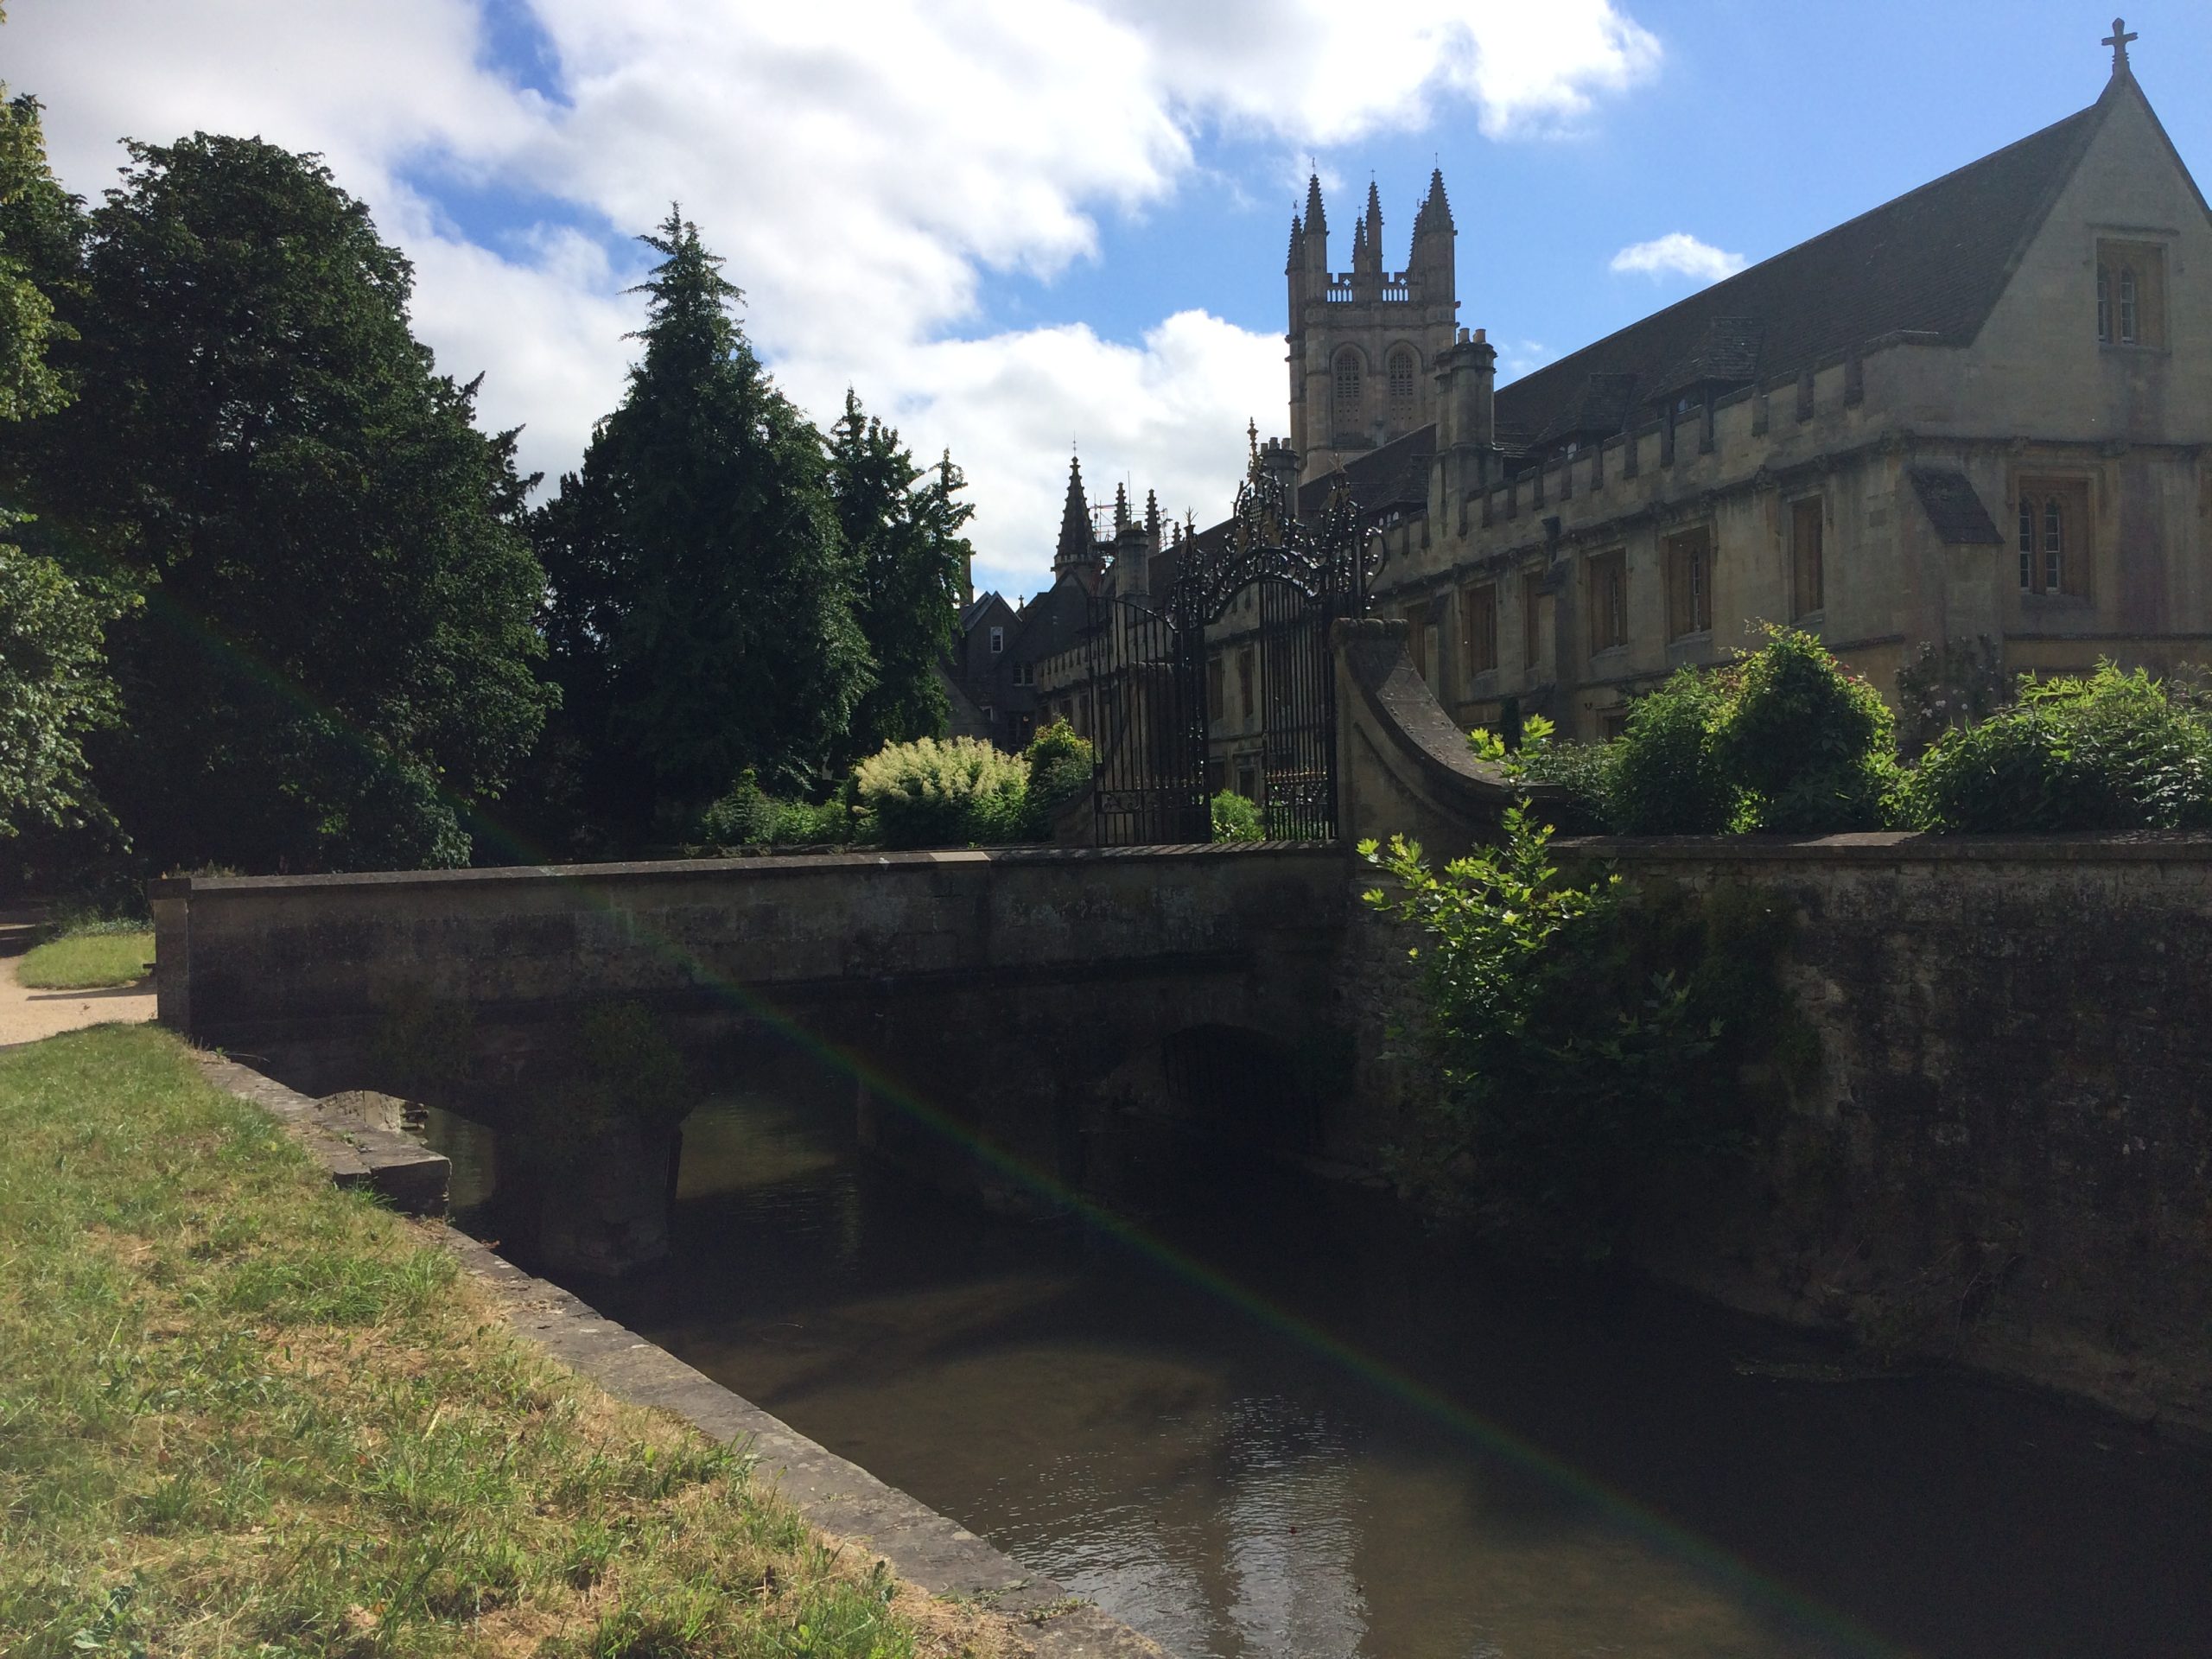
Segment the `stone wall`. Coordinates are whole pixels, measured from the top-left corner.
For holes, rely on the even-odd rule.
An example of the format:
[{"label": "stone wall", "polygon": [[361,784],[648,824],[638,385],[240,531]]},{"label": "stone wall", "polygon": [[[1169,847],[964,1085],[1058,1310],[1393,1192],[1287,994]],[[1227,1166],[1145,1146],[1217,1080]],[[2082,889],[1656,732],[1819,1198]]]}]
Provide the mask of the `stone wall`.
[{"label": "stone wall", "polygon": [[1850,1326],[1878,1346],[1944,1354],[2087,1393],[2133,1412],[2212,1427],[2212,842],[2202,839],[1974,839],[1868,835],[1795,842],[1765,840],[1560,842],[1573,864],[1609,861],[1632,883],[1670,883],[1698,893],[1742,883],[1784,898],[1798,923],[1785,968],[1789,989],[1821,1037],[1821,1065],[1765,1147],[1747,1205],[1714,1236],[1679,1242],[1660,1270],[1753,1311]]}]

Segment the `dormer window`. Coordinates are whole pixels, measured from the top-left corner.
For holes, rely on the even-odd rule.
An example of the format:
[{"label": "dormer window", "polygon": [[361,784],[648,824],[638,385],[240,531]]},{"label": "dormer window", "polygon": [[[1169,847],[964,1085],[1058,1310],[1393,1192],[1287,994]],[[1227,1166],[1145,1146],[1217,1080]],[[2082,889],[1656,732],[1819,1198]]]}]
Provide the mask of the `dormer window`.
[{"label": "dormer window", "polygon": [[1005,632],[1003,626],[994,626],[989,629],[988,639],[988,648],[991,654],[995,656],[1003,653],[1005,641]]}]

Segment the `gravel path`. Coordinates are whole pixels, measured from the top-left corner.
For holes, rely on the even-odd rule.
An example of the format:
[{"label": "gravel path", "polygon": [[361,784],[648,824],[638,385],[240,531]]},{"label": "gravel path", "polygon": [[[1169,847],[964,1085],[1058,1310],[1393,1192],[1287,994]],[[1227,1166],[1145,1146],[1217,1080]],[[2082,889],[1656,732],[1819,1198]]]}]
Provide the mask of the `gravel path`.
[{"label": "gravel path", "polygon": [[22,986],[16,978],[16,961],[37,941],[37,919],[26,912],[0,912],[0,1046],[35,1040],[69,1030],[106,1022],[143,1023],[155,1018],[156,997],[150,977],[133,985],[99,990],[38,990]]}]

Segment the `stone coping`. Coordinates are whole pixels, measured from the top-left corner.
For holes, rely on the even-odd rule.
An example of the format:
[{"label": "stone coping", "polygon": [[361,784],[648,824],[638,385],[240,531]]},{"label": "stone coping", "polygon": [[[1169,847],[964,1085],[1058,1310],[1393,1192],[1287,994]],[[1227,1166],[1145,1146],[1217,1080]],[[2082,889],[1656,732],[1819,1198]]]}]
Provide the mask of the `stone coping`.
[{"label": "stone coping", "polygon": [[830,871],[881,870],[924,874],[949,868],[1126,861],[1159,859],[1346,858],[1350,844],[1342,842],[1259,841],[1250,842],[1110,848],[1036,846],[826,855],[779,855],[548,866],[518,866],[303,875],[175,875],[156,878],[146,883],[149,899],[177,899],[200,893],[498,883],[581,883],[673,880],[726,874],[750,876],[811,875]]},{"label": "stone coping", "polygon": [[2029,836],[1933,835],[1923,832],[1869,832],[1806,837],[1766,835],[1634,837],[1618,836],[1557,837],[1550,845],[1562,857],[1637,861],[1677,861],[1869,865],[1948,862],[2021,862],[2050,864],[2114,862],[2212,862],[2212,836],[2192,832],[2148,832]]},{"label": "stone coping", "polygon": [[[973,1601],[1007,1616],[1036,1659],[1173,1659],[1166,1649],[1007,1556],[965,1529],[798,1433],[782,1421],[556,1286],[526,1273],[442,1221],[421,1224],[494,1298],[518,1333],[619,1399],[672,1413],[719,1443],[741,1442],[761,1478],[817,1529],[882,1557],[899,1576],[932,1595]],[[328,1116],[318,1103],[234,1061],[207,1054],[200,1064],[212,1084],[271,1113],[340,1181],[348,1173],[347,1144],[319,1127]]]}]

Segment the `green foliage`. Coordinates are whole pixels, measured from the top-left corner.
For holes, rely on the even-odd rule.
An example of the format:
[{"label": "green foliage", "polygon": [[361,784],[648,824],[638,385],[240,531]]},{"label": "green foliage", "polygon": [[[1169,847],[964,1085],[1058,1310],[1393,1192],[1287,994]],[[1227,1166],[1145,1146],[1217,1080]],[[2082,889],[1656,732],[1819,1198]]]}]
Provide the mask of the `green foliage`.
[{"label": "green foliage", "polygon": [[1021,840],[1027,834],[1027,764],[978,739],[923,740],[890,746],[861,763],[856,771],[856,796],[860,804],[874,815],[883,845],[893,849],[951,846]]},{"label": "green foliage", "polygon": [[965,482],[947,453],[927,474],[917,467],[894,430],[863,413],[856,396],[849,389],[843,413],[830,432],[830,483],[842,542],[852,574],[854,611],[874,665],[874,680],[854,712],[844,752],[867,755],[887,744],[944,734],[950,709],[937,664],[953,646],[971,550],[962,531],[975,509],[958,499]]},{"label": "green foliage", "polygon": [[1943,734],[1985,720],[2011,702],[2012,683],[2000,665],[1997,646],[1986,634],[1970,642],[1946,640],[1941,647],[1923,641],[1914,660],[1900,667],[1896,674],[1899,754],[1909,760],[1919,757]]},{"label": "green foliage", "polygon": [[1218,842],[1256,842],[1265,838],[1264,825],[1257,805],[1241,794],[1230,791],[1216,792],[1209,804],[1212,841]]},{"label": "green foliage", "polygon": [[[580,775],[580,806],[621,845],[682,830],[748,768],[771,792],[805,792],[827,776],[874,675],[851,601],[852,569],[841,537],[831,463],[817,431],[773,385],[731,313],[740,296],[691,226],[673,210],[658,234],[640,238],[663,257],[645,284],[649,315],[622,404],[600,424],[582,465],[535,518],[536,538],[552,586],[547,626]],[[906,573],[897,548],[884,556]]]},{"label": "green foliage", "polygon": [[1616,757],[1614,746],[1604,743],[1577,743],[1557,741],[1554,724],[1543,715],[1521,715],[1516,702],[1500,732],[1478,728],[1469,734],[1470,748],[1478,760],[1497,766],[1510,779],[1554,785],[1559,794],[1545,803],[1544,812],[1555,831],[1570,835],[1602,834],[1609,829],[1609,807]]},{"label": "green foliage", "polygon": [[121,721],[88,748],[102,792],[143,854],[156,867],[215,859],[249,868],[353,868],[465,860],[464,810],[498,793],[537,734],[552,695],[532,673],[543,578],[521,530],[525,483],[515,474],[512,435],[487,437],[474,426],[474,390],[438,374],[408,327],[410,267],[318,162],[260,142],[201,135],[167,146],[135,145],[123,184],[92,217],[80,277],[61,310],[81,338],[55,352],[77,401],[29,426],[16,465],[41,538],[80,580],[128,583],[147,602],[106,633],[123,702]]},{"label": "green foliage", "polygon": [[1395,884],[1364,894],[1367,904],[1420,928],[1425,1030],[1440,1087],[1418,1106],[1391,1162],[1404,1191],[1431,1217],[1497,1231],[1543,1252],[1602,1258],[1676,1205],[1698,1198],[1748,1142],[1748,1102],[1735,1082],[1745,1061],[1792,1027],[1773,969],[1787,927],[1754,903],[1707,906],[1701,912],[1646,901],[1610,876],[1581,884],[1564,879],[1548,856],[1550,833],[1522,806],[1506,814],[1502,842],[1433,871],[1416,846],[1400,839],[1359,850]]},{"label": "green foliage", "polygon": [[1030,836],[1039,840],[1049,836],[1053,816],[1090,784],[1096,767],[1093,746],[1063,719],[1053,721],[1036,732],[1024,753],[1027,773],[1027,814]]},{"label": "green foliage", "polygon": [[1713,734],[1713,759],[1745,806],[1747,829],[1818,835],[1878,827],[1894,772],[1894,721],[1872,685],[1843,668],[1814,636],[1795,630],[1770,626],[1766,645],[1745,656],[1723,679],[1719,720]]},{"label": "green foliage", "polygon": [[87,738],[117,722],[119,702],[103,655],[104,627],[116,614],[111,606],[73,582],[56,562],[0,542],[0,839],[14,838],[33,823],[72,830],[105,818],[84,750]]},{"label": "green foliage", "polygon": [[1630,707],[1624,734],[1613,745],[1606,803],[1611,828],[1621,835],[1718,834],[1736,826],[1741,791],[1721,763],[1715,735],[1726,710],[1724,691],[1717,678],[1685,667]]},{"label": "green foliage", "polygon": [[2127,672],[2106,661],[2089,676],[2021,680],[2018,704],[1982,722],[1941,737],[1905,780],[1899,792],[1899,814],[1915,828],[1956,833],[2012,833],[2212,828],[2212,720],[2140,669]]},{"label": "green foliage", "polygon": [[749,771],[729,792],[709,806],[699,817],[693,838],[699,843],[716,847],[760,846],[806,846],[847,843],[854,839],[857,824],[850,804],[842,794],[818,804],[776,799],[765,792]]}]

